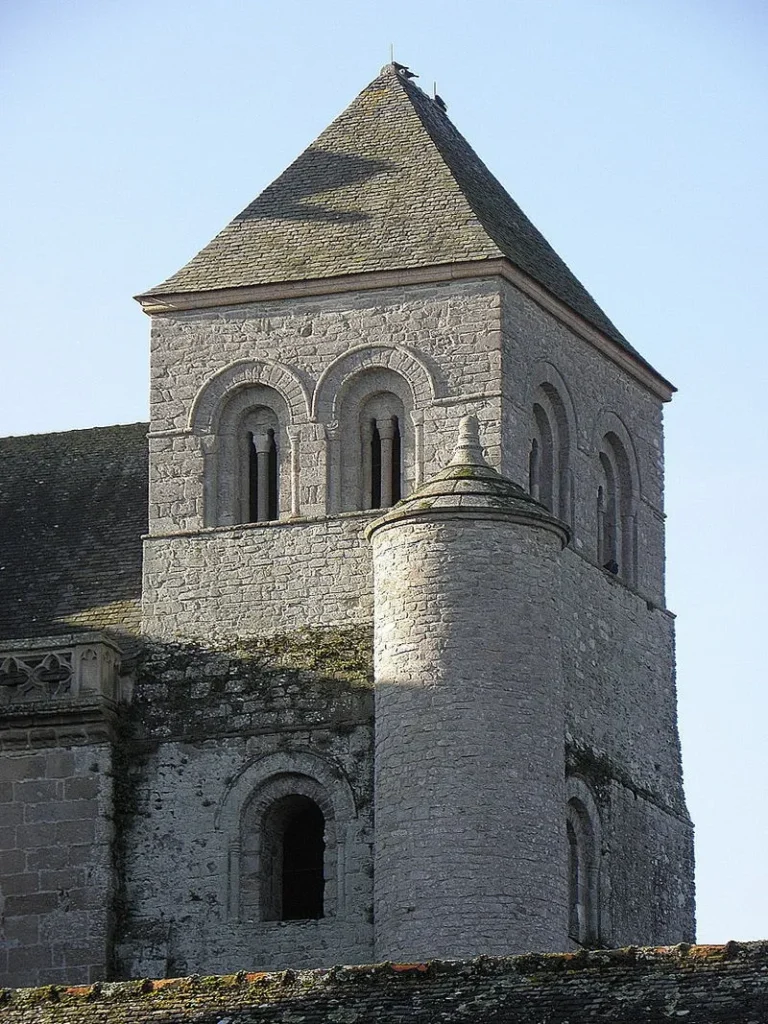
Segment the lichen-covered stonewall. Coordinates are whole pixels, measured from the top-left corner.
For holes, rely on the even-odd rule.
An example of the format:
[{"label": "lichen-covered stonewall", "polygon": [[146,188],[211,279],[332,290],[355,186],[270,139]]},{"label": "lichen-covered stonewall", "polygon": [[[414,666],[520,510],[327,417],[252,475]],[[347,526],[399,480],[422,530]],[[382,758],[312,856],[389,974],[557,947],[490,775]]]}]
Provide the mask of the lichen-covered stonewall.
[{"label": "lichen-covered stonewall", "polygon": [[692,941],[694,934],[692,832],[683,797],[674,682],[673,619],[665,607],[662,408],[674,389],[621,335],[458,133],[445,110],[394,63],[260,196],[178,273],[138,298],[151,320],[150,423],[0,440],[0,985],[26,985],[466,957]]}]

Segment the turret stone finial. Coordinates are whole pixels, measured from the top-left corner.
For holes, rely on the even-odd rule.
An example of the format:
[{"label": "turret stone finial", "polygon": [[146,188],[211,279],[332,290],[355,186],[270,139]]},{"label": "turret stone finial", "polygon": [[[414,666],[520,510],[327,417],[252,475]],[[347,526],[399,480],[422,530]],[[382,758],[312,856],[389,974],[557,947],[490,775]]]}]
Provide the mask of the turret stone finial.
[{"label": "turret stone finial", "polygon": [[483,454],[482,447],[480,443],[478,419],[475,415],[467,415],[460,420],[457,444],[449,465],[470,465],[487,467],[488,465]]}]

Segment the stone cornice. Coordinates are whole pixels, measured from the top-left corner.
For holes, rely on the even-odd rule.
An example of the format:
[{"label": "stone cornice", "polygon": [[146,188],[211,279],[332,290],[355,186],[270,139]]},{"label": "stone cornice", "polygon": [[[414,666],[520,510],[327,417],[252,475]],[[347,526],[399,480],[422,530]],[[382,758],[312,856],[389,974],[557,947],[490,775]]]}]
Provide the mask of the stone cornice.
[{"label": "stone cornice", "polygon": [[145,312],[152,315],[280,300],[323,296],[349,292],[494,277],[507,280],[579,336],[584,339],[664,402],[671,400],[675,387],[641,358],[621,346],[576,313],[505,258],[379,272],[206,291],[163,295],[144,294],[135,296]]},{"label": "stone cornice", "polygon": [[117,718],[117,706],[109,699],[97,699],[86,703],[71,703],[63,701],[37,702],[0,709],[0,751],[7,751],[34,748],[45,748],[114,742]]}]

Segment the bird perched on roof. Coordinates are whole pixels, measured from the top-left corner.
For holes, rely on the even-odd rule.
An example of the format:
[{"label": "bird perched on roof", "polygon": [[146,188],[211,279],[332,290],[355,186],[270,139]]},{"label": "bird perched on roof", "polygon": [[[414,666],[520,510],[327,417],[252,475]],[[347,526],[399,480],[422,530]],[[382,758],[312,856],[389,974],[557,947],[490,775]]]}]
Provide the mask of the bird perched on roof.
[{"label": "bird perched on roof", "polygon": [[403,77],[409,79],[419,77],[418,75],[410,71],[408,67],[397,62],[393,61],[393,65],[397,72]]},{"label": "bird perched on roof", "polygon": [[435,103],[443,112],[447,112],[447,105],[443,99],[439,95],[435,93],[434,98],[433,97]]}]

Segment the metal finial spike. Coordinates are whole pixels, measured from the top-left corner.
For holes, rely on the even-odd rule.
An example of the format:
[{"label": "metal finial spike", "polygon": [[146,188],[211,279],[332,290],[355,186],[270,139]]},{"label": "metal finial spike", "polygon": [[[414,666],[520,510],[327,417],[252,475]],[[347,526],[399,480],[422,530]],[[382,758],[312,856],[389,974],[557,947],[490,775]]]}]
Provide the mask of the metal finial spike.
[{"label": "metal finial spike", "polygon": [[479,427],[477,417],[473,415],[467,415],[460,420],[457,444],[450,464],[484,466],[488,465],[484,457],[479,437]]}]

